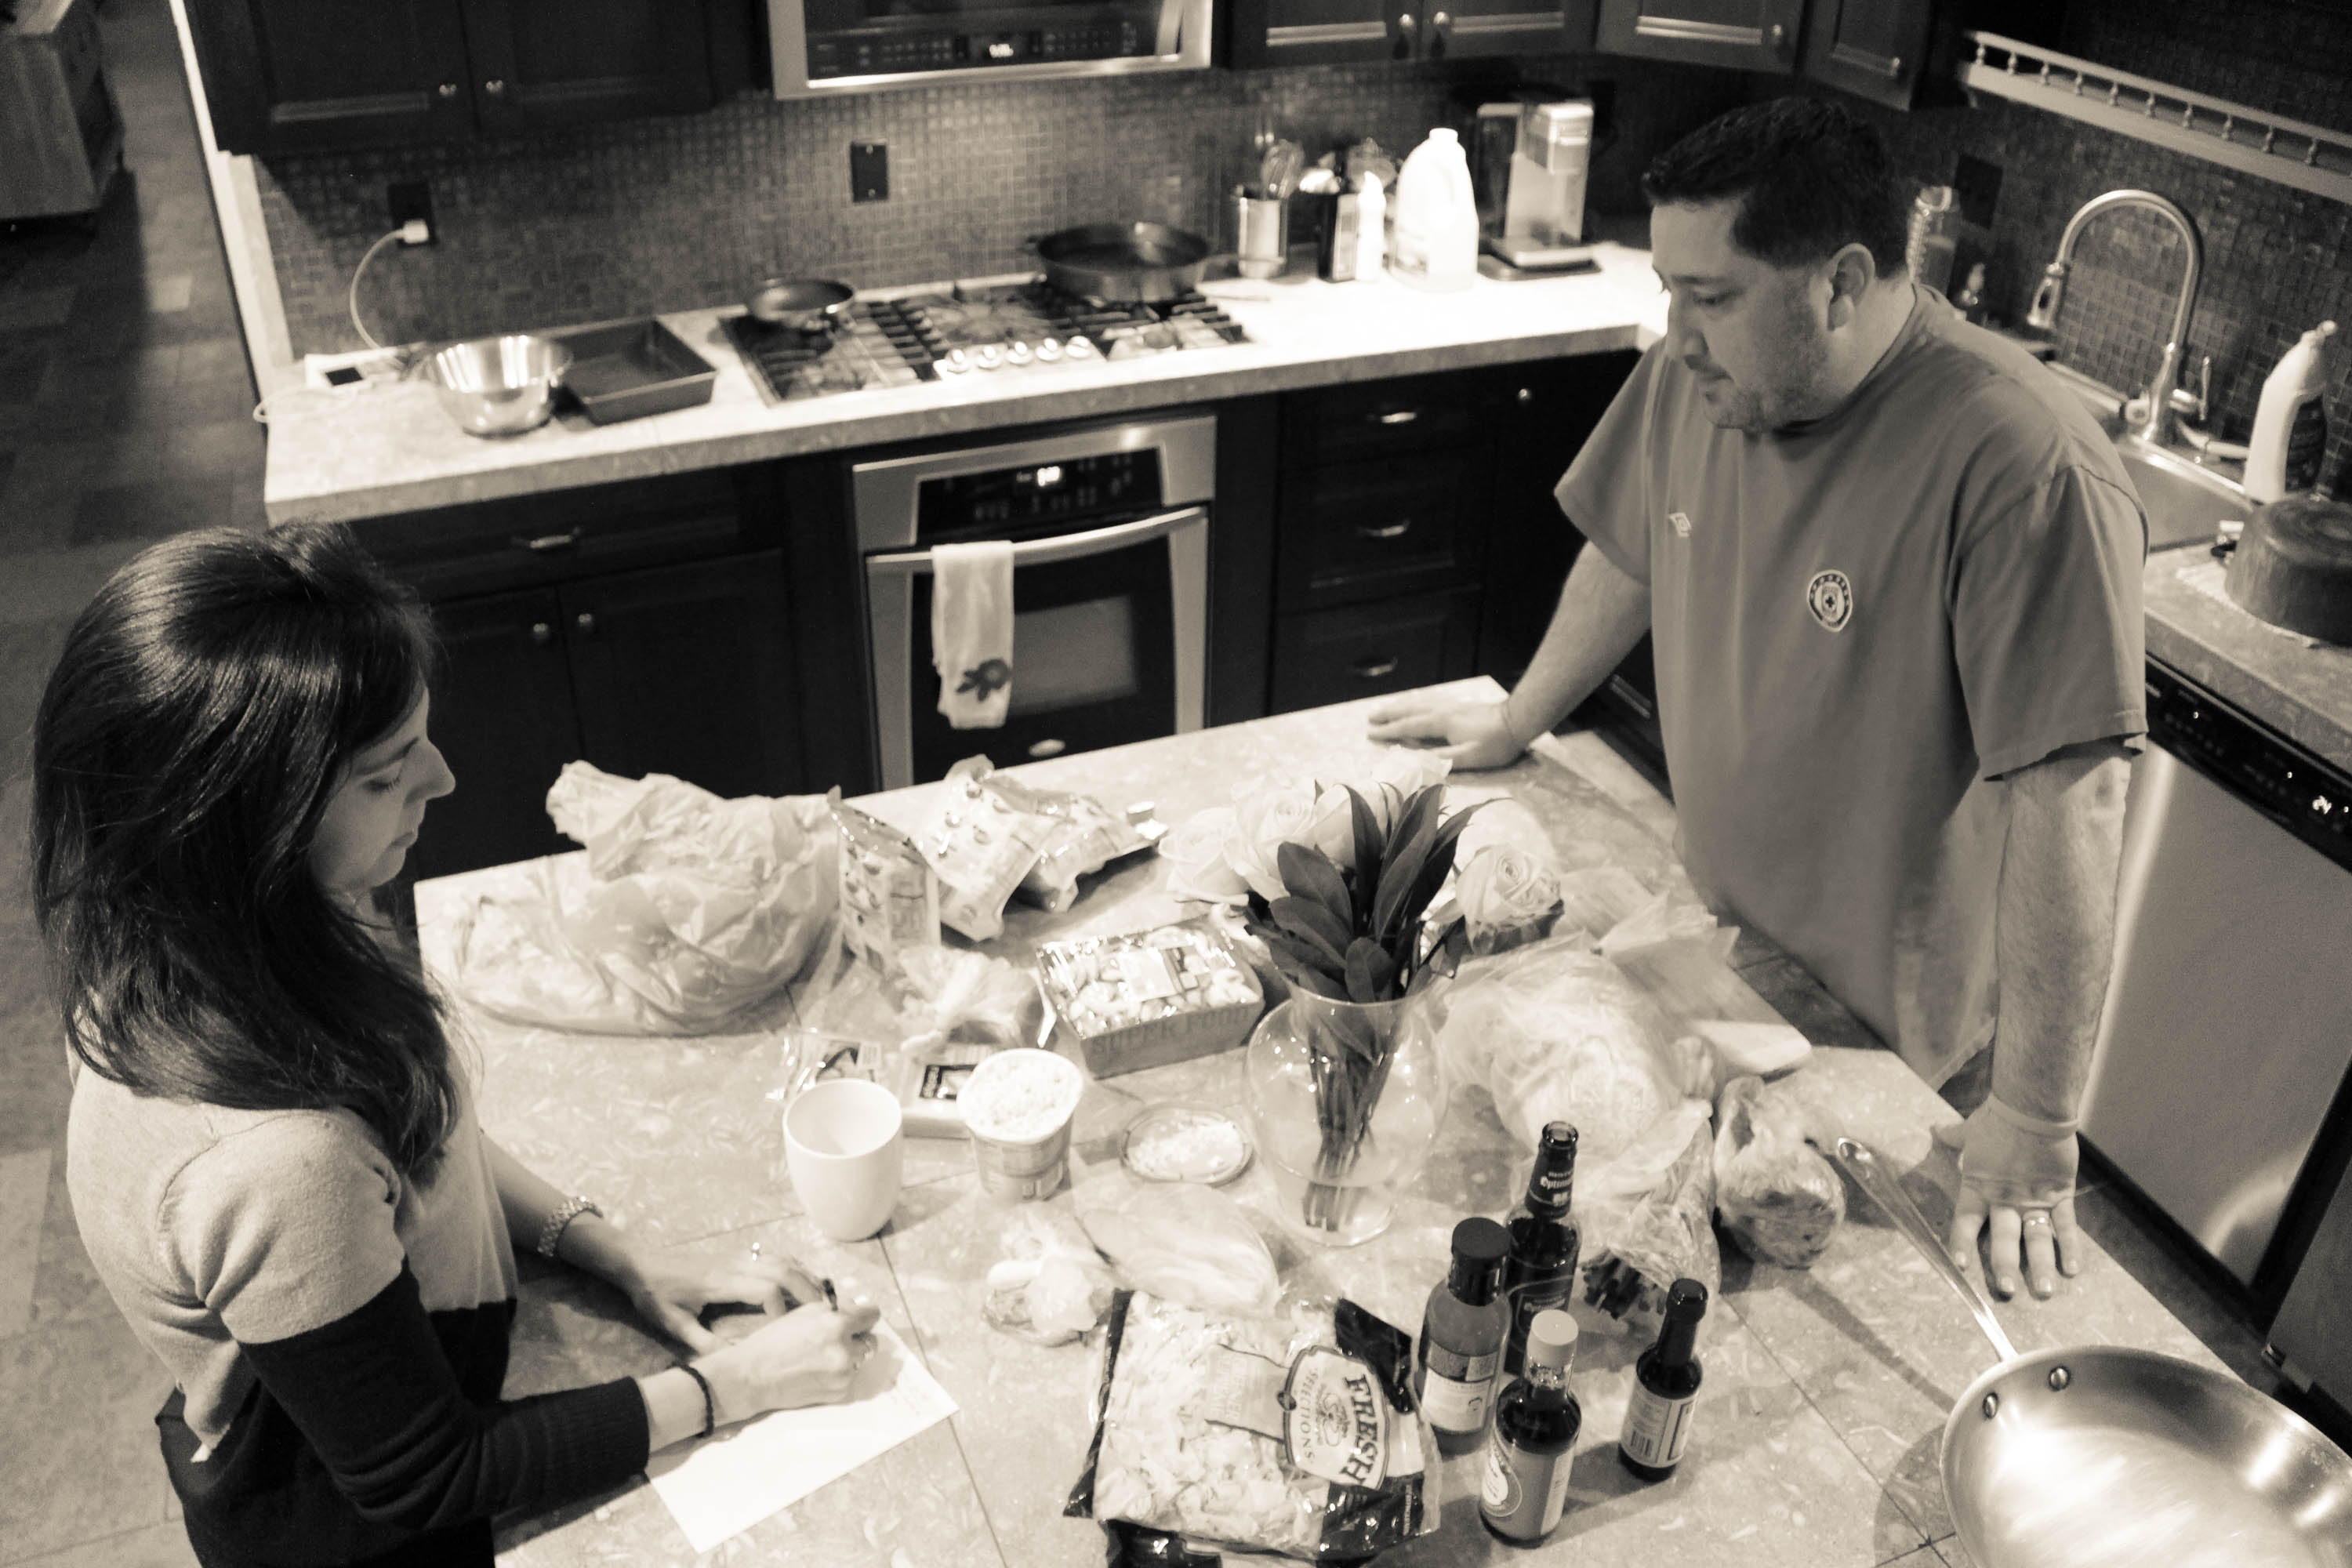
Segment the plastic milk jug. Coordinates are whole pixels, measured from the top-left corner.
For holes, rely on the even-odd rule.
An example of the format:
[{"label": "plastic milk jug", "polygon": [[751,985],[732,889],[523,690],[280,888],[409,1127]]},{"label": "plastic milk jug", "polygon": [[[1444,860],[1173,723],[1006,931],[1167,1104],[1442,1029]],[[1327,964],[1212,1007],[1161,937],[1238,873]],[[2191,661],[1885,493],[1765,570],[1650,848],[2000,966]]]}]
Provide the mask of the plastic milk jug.
[{"label": "plastic milk jug", "polygon": [[1475,275],[1479,241],[1478,218],[1465,155],[1454,130],[1437,127],[1408,158],[1399,174],[1395,201],[1395,254],[1391,269],[1402,281],[1428,289],[1467,289]]}]

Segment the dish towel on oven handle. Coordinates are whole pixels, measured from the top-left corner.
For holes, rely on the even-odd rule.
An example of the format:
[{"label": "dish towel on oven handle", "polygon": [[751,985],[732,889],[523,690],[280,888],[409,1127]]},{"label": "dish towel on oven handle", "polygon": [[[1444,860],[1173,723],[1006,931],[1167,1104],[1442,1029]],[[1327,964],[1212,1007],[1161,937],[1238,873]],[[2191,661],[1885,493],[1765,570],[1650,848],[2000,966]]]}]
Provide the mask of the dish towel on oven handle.
[{"label": "dish towel on oven handle", "polygon": [[1013,668],[1013,548],[1009,540],[934,544],[931,618],[933,661],[941,681],[938,710],[957,730],[1001,728],[1008,711]]}]

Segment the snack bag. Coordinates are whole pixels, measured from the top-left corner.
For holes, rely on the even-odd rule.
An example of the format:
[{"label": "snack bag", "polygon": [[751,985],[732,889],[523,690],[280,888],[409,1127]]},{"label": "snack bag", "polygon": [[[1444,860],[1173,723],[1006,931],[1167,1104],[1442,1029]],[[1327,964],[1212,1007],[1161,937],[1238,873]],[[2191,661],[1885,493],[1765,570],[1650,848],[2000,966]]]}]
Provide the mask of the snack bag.
[{"label": "snack bag", "polygon": [[1024,901],[1056,913],[1069,909],[1078,898],[1078,878],[1100,870],[1111,861],[1151,847],[1166,833],[1165,826],[1152,821],[1139,826],[1091,797],[1045,789],[994,772],[986,757],[975,757],[957,765],[970,770],[981,787],[999,795],[1018,809],[1054,824],[1036,862],[1023,878],[1015,891]]},{"label": "snack bag", "polygon": [[902,951],[939,942],[940,913],[938,885],[931,868],[911,840],[893,827],[835,798],[831,810],[840,837],[840,899],[845,942],[850,951],[885,973],[895,972]]},{"label": "snack bag", "polygon": [[1354,1562],[1436,1530],[1440,1515],[1431,1441],[1411,1389],[1412,1337],[1352,1303],[1295,1306],[1288,1317],[1235,1317],[1177,1305],[1143,1292],[1120,1292],[1109,1310],[1097,1392],[1095,1439],[1065,1514],[1098,1519],[1111,1540],[1111,1568],[1212,1562],[1197,1550],[1203,1542],[1325,1563]]},{"label": "snack bag", "polygon": [[981,787],[980,774],[990,766],[985,757],[961,761],[949,771],[946,795],[915,842],[940,880],[940,919],[974,942],[992,940],[1003,931],[1003,910],[1009,897],[1035,864],[1057,826],[1054,819],[1022,809],[1003,795]]}]

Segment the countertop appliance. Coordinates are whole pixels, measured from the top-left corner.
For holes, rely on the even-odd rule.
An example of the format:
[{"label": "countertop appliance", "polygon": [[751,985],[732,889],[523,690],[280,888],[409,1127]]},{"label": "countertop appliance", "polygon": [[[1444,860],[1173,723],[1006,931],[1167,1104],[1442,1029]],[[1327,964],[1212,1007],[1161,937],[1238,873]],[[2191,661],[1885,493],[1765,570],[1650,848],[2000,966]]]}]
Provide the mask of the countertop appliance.
[{"label": "countertop appliance", "polygon": [[725,319],[730,340],[779,400],[975,374],[1049,375],[1074,366],[1246,342],[1245,331],[1212,301],[1195,290],[1165,303],[1107,303],[1066,293],[1034,277],[974,281],[888,295],[860,296],[842,331],[808,332],[741,315]]},{"label": "countertop appliance", "polygon": [[[860,553],[881,788],[937,780],[958,759],[982,752],[1001,765],[1197,730],[1204,724],[1211,509],[1216,469],[1216,418],[1198,415],[1069,426],[1018,441],[940,447],[853,464],[849,475],[853,523]],[[1013,542],[1013,670],[1008,719],[1000,729],[954,730],[936,710],[940,685],[930,649],[931,546],[940,542],[1007,539]]]},{"label": "countertop appliance", "polygon": [[2084,1135],[2100,1155],[2245,1288],[2258,1315],[2280,1301],[2309,1235],[2311,1215],[2326,1199],[2342,1141],[2352,1137],[2352,779],[2153,658],[2147,668],[2148,745],[2136,763],[2126,824],[2116,955],[2084,1107]]},{"label": "countertop appliance", "polygon": [[957,79],[1034,79],[1205,68],[1211,64],[1213,0],[768,0],[774,90],[778,98],[793,99],[929,85]]}]

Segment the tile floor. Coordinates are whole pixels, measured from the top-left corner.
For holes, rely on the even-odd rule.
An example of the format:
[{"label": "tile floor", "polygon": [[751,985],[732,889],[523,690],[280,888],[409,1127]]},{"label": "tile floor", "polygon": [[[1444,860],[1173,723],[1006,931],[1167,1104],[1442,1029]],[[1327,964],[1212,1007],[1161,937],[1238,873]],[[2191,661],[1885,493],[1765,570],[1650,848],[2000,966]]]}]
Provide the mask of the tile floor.
[{"label": "tile floor", "polygon": [[[60,1030],[47,1004],[24,884],[27,734],[39,689],[70,617],[113,567],[146,542],[182,529],[224,522],[259,526],[263,430],[248,417],[254,397],[165,0],[108,0],[101,14],[108,64],[128,130],[127,168],[94,224],[0,225],[0,1563],[63,1568],[158,1568],[192,1563],[155,1451],[151,1415],[168,1390],[160,1368],[131,1335],[96,1279],[77,1238],[63,1184],[61,1147],[67,1101]],[[2256,1332],[2111,1191],[2095,1186],[2080,1204],[2090,1231],[2235,1368],[2270,1387]],[[1672,808],[1620,763],[1611,781],[1670,832]],[[1579,757],[1605,773],[1612,760],[1588,737],[1575,737]]]}]

